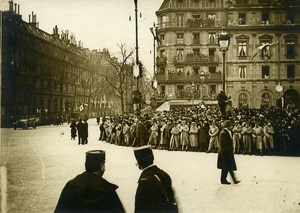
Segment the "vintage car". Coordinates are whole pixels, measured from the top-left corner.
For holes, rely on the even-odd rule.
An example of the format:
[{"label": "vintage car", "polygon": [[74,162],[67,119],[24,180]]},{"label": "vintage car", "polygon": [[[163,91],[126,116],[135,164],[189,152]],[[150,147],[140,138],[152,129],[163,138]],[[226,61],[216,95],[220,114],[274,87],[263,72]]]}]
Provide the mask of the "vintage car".
[{"label": "vintage car", "polygon": [[21,119],[17,119],[13,124],[13,128],[16,129],[18,128],[27,129],[30,127],[31,127],[35,129],[36,129],[37,123],[36,119],[34,118],[19,118]]}]

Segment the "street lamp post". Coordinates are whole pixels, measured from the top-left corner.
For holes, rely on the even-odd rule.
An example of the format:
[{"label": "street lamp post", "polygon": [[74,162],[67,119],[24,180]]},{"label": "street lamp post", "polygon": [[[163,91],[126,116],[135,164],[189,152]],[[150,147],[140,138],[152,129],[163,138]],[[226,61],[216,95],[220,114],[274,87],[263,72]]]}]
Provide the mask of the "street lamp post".
[{"label": "street lamp post", "polygon": [[220,34],[218,34],[218,42],[219,48],[222,53],[223,59],[223,74],[222,83],[224,93],[225,91],[225,74],[226,70],[225,63],[226,63],[225,58],[226,51],[228,50],[230,42],[230,35],[226,30],[224,25]]},{"label": "street lamp post", "polygon": [[[139,71],[139,59],[138,48],[139,50],[138,43],[138,11],[137,6],[138,0],[134,0],[135,6],[135,30],[136,44],[136,48],[135,46],[136,52],[136,65]],[[139,89],[138,80],[139,76],[140,77],[139,75],[136,77],[137,81],[137,89]]]},{"label": "street lamp post", "polygon": [[151,33],[153,36],[153,55],[154,55],[153,57],[154,61],[153,70],[154,70],[153,74],[155,75],[156,64],[155,66],[156,55],[155,53],[156,51],[156,47],[155,43],[156,39],[157,38],[155,33],[154,30],[154,28],[156,32],[157,27],[155,27],[155,23],[153,23],[153,27],[150,28]]},{"label": "street lamp post", "polygon": [[139,83],[138,81],[141,76],[141,69],[142,69],[141,65],[139,61],[139,57],[138,50],[139,49],[138,44],[138,11],[137,6],[138,0],[134,0],[135,8],[135,27],[136,35],[135,33],[136,39],[136,63],[134,67],[134,77],[136,77],[136,85],[137,83],[136,89],[133,90],[133,96],[137,97],[139,98],[132,98],[136,100],[134,102],[133,100],[134,106],[134,112],[135,110],[138,117],[140,114],[140,109],[141,105],[140,104],[142,96],[139,90]]},{"label": "street lamp post", "polygon": [[205,74],[204,71],[201,71],[200,73],[201,87],[201,99],[203,102],[203,83],[205,78]]}]

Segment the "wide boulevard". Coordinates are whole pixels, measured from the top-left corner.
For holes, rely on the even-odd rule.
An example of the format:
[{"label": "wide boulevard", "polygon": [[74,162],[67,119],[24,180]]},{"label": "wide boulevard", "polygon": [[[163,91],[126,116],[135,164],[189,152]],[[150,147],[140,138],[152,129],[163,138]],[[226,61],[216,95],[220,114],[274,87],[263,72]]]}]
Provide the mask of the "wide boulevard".
[{"label": "wide boulevard", "polygon": [[[85,151],[96,149],[104,149],[106,153],[106,171],[103,177],[119,186],[118,193],[127,212],[132,213],[134,209],[134,199],[137,181],[141,171],[136,167],[132,147],[124,147],[98,141],[99,133],[99,127],[96,123],[96,119],[89,119],[89,143],[85,145],[78,145],[76,140],[71,140],[69,124],[58,126],[39,126],[35,129],[24,130],[20,129],[15,130],[11,128],[1,129],[1,157],[0,161],[1,175],[1,212],[24,213],[38,212],[53,212],[62,189],[67,181],[84,171]],[[220,171],[216,167],[217,154],[211,153],[154,150],[155,158],[155,164],[169,173],[172,178],[181,212],[252,212],[300,212],[300,157],[264,156],[235,155],[238,168],[236,175],[242,182],[237,185],[220,185]]]}]

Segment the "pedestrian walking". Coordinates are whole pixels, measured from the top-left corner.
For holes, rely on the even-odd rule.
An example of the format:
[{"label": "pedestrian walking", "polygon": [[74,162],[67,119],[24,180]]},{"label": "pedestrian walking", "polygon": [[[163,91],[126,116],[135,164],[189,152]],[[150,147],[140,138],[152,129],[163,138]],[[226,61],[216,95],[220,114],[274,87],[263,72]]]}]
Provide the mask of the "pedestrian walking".
[{"label": "pedestrian walking", "polygon": [[70,127],[71,129],[71,140],[75,140],[75,139],[77,135],[77,131],[76,126],[77,128],[75,120],[72,120]]},{"label": "pedestrian walking", "polygon": [[85,167],[86,171],[76,177],[68,182],[63,189],[54,212],[56,213],[75,212],[116,212],[121,213],[125,212],[124,208],[120,200],[116,191],[118,186],[109,182],[102,177],[105,171],[105,151],[101,150],[92,150],[87,152],[86,151],[86,156]]},{"label": "pedestrian walking", "polygon": [[77,124],[78,138],[78,145],[83,144],[85,143],[83,143],[84,141],[83,142],[84,130],[84,125],[81,118],[80,120],[79,118],[79,122]]},{"label": "pedestrian walking", "polygon": [[138,181],[138,186],[136,191],[135,200],[135,213],[143,212],[153,212],[157,213],[164,212],[171,212],[175,213],[178,212],[178,209],[174,193],[172,186],[172,181],[170,176],[164,171],[159,168],[153,164],[154,160],[154,156],[150,145],[134,148],[134,153],[139,169],[143,170]]},{"label": "pedestrian walking", "polygon": [[220,136],[220,146],[218,151],[217,168],[222,170],[221,171],[221,184],[232,184],[228,181],[227,180],[227,176],[229,172],[230,174],[232,179],[234,183],[234,184],[238,184],[240,181],[237,180],[234,173],[237,169],[236,163],[234,157],[233,141],[232,136],[231,129],[232,131],[233,126],[232,122],[229,120],[227,120],[222,123],[223,128],[220,133],[219,138]]}]

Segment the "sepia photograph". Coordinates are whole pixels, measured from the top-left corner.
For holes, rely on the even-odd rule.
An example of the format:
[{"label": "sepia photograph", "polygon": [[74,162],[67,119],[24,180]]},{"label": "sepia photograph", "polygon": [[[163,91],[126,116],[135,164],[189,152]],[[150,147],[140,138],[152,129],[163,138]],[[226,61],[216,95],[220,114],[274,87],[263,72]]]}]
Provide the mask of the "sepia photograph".
[{"label": "sepia photograph", "polygon": [[62,0],[0,0],[0,74],[1,78],[0,179],[0,213],[63,213],[67,212],[144,213],[262,213],[300,213],[300,4],[298,0]]}]

